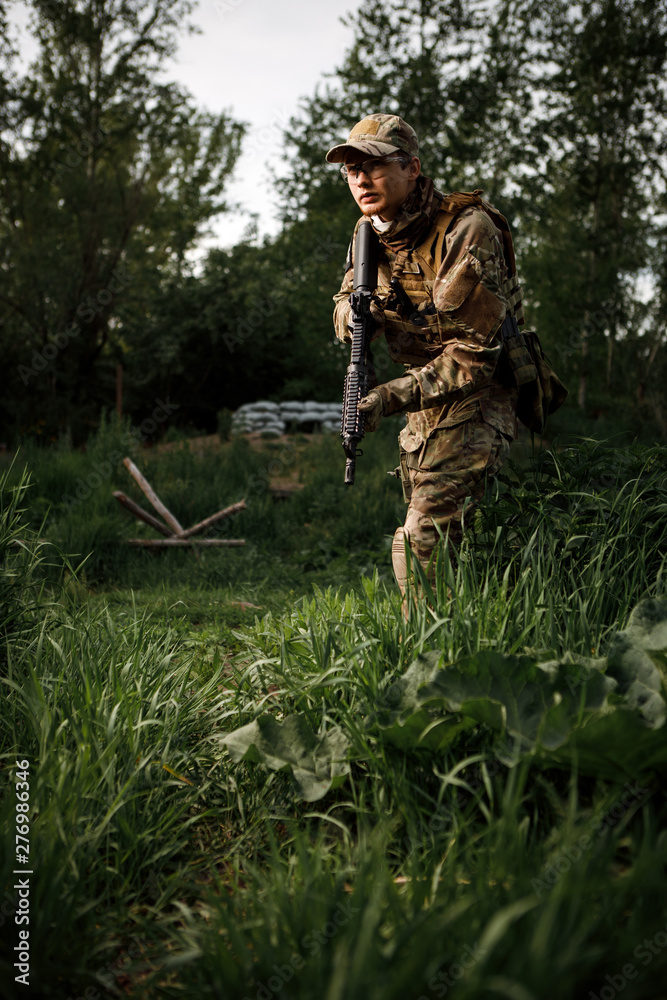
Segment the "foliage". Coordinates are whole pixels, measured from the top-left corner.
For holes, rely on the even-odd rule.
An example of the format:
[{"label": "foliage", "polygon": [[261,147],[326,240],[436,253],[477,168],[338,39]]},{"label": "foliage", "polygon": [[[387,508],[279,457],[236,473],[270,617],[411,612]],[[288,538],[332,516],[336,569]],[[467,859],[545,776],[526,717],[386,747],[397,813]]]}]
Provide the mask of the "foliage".
[{"label": "foliage", "polygon": [[[12,778],[16,753],[30,761],[30,853],[33,869],[50,875],[32,882],[30,937],[33,957],[31,987],[44,997],[61,995],[59,984],[80,984],[88,961],[97,949],[107,950],[116,925],[125,927],[129,915],[139,916],[148,905],[161,907],[188,866],[183,854],[188,842],[188,831],[201,813],[200,796],[207,783],[196,745],[216,691],[219,670],[210,682],[193,684],[192,659],[178,664],[170,635],[126,614],[91,613],[85,610],[46,615],[43,625],[33,628],[32,642],[11,656],[7,675],[3,680],[2,759],[6,780]],[[5,795],[2,822],[6,829],[14,802]],[[10,878],[11,854],[3,854],[3,876]],[[13,986],[14,975],[6,971],[4,979]],[[90,919],[94,907],[98,920]]]},{"label": "foliage", "polygon": [[[325,150],[346,136],[352,123],[377,109],[404,115],[420,131],[423,166],[443,190],[481,187],[513,225],[529,325],[535,325],[570,391],[571,423],[622,421],[663,438],[667,427],[665,392],[664,150],[667,118],[664,89],[667,25],[660,0],[548,0],[494,0],[493,4],[365,0],[348,19],[355,37],[336,72],[304,100],[285,133],[286,173],[277,183],[283,227],[278,236],[258,241],[252,229],[234,249],[212,249],[195,273],[190,254],[212,216],[225,209],[224,185],[240,151],[243,127],[228,114],[211,116],[159,73],[188,20],[189,0],[126,0],[116,4],[34,2],[34,28],[41,54],[30,80],[12,72],[10,34],[3,28],[2,57],[4,182],[0,190],[0,260],[4,260],[3,324],[9,379],[0,420],[5,438],[54,438],[67,429],[81,442],[113,398],[117,363],[124,365],[124,408],[139,423],[164,399],[177,406],[176,426],[216,432],[218,411],[258,398],[337,398],[346,355],[331,333],[331,297],[338,287],[357,210],[335,167],[324,162]],[[383,381],[395,374],[386,364],[378,374]],[[80,81],[73,65],[90,69]]]},{"label": "foliage", "polygon": [[659,156],[667,134],[667,110],[663,82],[667,51],[667,22],[663,5],[650,0],[622,4],[614,0],[595,0],[573,5],[557,1],[546,4],[514,4],[514,14],[542,58],[530,84],[546,96],[544,111],[534,113],[534,127],[544,145],[533,182],[525,190],[533,204],[525,206],[525,231],[531,251],[526,257],[525,275],[537,300],[536,319],[558,351],[561,369],[578,383],[578,404],[585,408],[589,386],[632,398],[627,379],[630,365],[636,380],[643,366],[627,350],[627,334],[652,336],[655,314],[643,317],[636,281],[648,269],[658,233],[656,215],[661,206],[656,194],[665,179]]},{"label": "foliage", "polygon": [[499,735],[497,752],[504,763],[515,764],[524,754],[534,754],[545,763],[575,761],[581,773],[590,773],[619,781],[654,769],[664,770],[667,763],[664,734],[660,731],[666,718],[664,667],[667,601],[645,601],[633,610],[628,628],[612,636],[609,657],[586,661],[571,657],[558,661],[486,651],[444,665],[440,653],[424,653],[391,689],[383,727],[386,736],[405,748],[425,746],[435,750],[455,740],[463,725],[485,725]]},{"label": "foliage", "polygon": [[[43,559],[44,543],[40,542],[38,533],[31,531],[26,518],[26,494],[30,485],[29,476],[24,468],[14,484],[10,485],[13,469],[0,473],[0,627],[2,639],[6,641],[10,636],[14,637],[34,620],[33,615],[41,605],[42,597],[38,568]],[[5,660],[0,655],[0,663]]]},{"label": "foliage", "polygon": [[146,338],[146,320],[187,265],[187,256],[213,216],[224,210],[223,187],[239,153],[242,126],[226,114],[214,115],[194,107],[191,97],[176,84],[165,82],[163,64],[175,51],[177,34],[186,24],[193,5],[187,0],[63,0],[33,0],[33,33],[39,45],[39,56],[29,75],[8,74],[2,142],[3,181],[0,187],[0,264],[3,276],[2,307],[4,348],[10,380],[2,420],[6,432],[26,434],[42,418],[42,433],[49,438],[69,428],[79,441],[99,416],[102,402],[112,402],[116,364],[123,363],[135,388],[142,386],[148,361],[159,369],[178,347],[167,328],[157,342]]},{"label": "foliage", "polygon": [[[34,529],[45,519],[45,536],[75,560],[86,560],[82,573],[88,584],[112,583],[118,586],[156,585],[176,571],[194,587],[260,585],[262,602],[278,584],[300,590],[312,579],[350,579],[363,570],[369,572],[376,560],[388,567],[389,557],[385,536],[393,532],[404,512],[399,484],[385,474],[395,463],[396,420],[387,420],[380,433],[368,439],[354,492],[343,486],[344,459],[339,436],[330,434],[265,442],[254,448],[244,436],[226,443],[181,439],[156,448],[142,448],[141,430],[113,417],[89,438],[85,451],[71,449],[66,439],[48,449],[29,444],[22,453],[36,487],[29,513]],[[245,548],[224,550],[151,552],[132,550],[123,541],[131,537],[155,537],[155,531],[127,515],[113,497],[114,490],[123,492],[145,507],[146,499],[122,465],[124,456],[132,458],[165,503],[185,526],[195,524],[222,508],[245,498],[247,508],[215,526],[208,537],[246,538]],[[295,492],[288,500],[277,501],[270,491],[273,478],[294,482]],[[368,517],[373,519],[374,531],[368,535]]]},{"label": "foliage", "polygon": [[[503,989],[521,997],[568,997],[594,994],[631,964],[626,996],[655,996],[664,980],[665,804],[659,781],[627,760],[632,776],[587,777],[565,759],[530,754],[508,768],[492,730],[476,721],[438,749],[398,748],[383,735],[380,712],[402,688],[414,662],[463,664],[491,677],[492,663],[537,677],[578,679],[573,666],[582,663],[585,686],[560,689],[571,708],[591,677],[615,676],[617,697],[641,700],[653,665],[664,671],[664,640],[630,612],[643,599],[664,605],[664,448],[614,450],[590,443],[528,463],[479,509],[467,545],[440,567],[438,592],[417,598],[406,621],[395,586],[362,574],[352,558],[342,587],[308,587],[302,571],[308,524],[358,546],[359,508],[380,486],[388,458],[381,438],[364,454],[354,491],[328,496],[343,468],[324,439],[298,453],[305,489],[293,500],[259,504],[246,525],[264,556],[268,587],[254,561],[233,569],[226,553],[214,573],[197,567],[197,558],[154,560],[150,574],[142,553],[127,553],[123,576],[143,588],[92,595],[65,588],[56,604],[38,567],[43,603],[20,636],[9,636],[0,712],[3,838],[14,834],[14,761],[30,760],[31,986],[41,996],[62,999],[96,991],[103,995],[228,997],[333,995],[390,1000],[436,995],[455,984],[462,997],[479,1000]],[[315,754],[333,740],[350,745],[346,779],[315,804],[295,797],[290,775],[228,756],[229,734],[267,717],[272,730],[286,734],[294,717],[313,735]],[[183,444],[150,456],[149,477],[174,506],[217,479],[210,452],[199,457]],[[63,490],[64,446],[57,455],[39,449],[26,455],[39,489]],[[282,546],[291,524],[292,554],[283,553],[285,576],[274,576],[270,542],[260,548],[260,526]],[[8,999],[22,994],[12,975],[12,932],[3,934],[0,961]],[[98,466],[123,431],[112,424],[88,448]],[[270,607],[240,608],[229,600],[241,588],[248,602],[275,585]],[[442,683],[474,684],[468,673],[435,669]],[[218,456],[220,467],[242,487],[248,472]],[[324,553],[321,579],[336,578],[339,556]],[[381,534],[380,506],[365,513],[364,530]],[[79,528],[96,503],[91,497],[77,508]],[[13,856],[5,851],[2,872],[12,886]],[[329,780],[313,757],[315,779]],[[11,929],[11,892],[3,912]],[[651,532],[642,554],[638,534]],[[500,506],[507,525],[494,524]]]},{"label": "foliage", "polygon": [[347,747],[347,741],[342,731],[336,727],[319,736],[313,734],[304,718],[299,715],[290,716],[283,723],[277,722],[272,715],[263,715],[247,725],[223,737],[221,743],[229,752],[234,763],[244,762],[263,763],[273,771],[284,770],[291,772],[299,797],[307,801],[315,801],[340,784],[348,770],[344,760]]},{"label": "foliage", "polygon": [[350,205],[342,218],[320,225],[321,217],[316,211],[309,220],[289,227],[275,239],[266,239],[260,247],[243,243],[231,250],[211,250],[200,273],[179,282],[148,319],[147,343],[159,341],[167,327],[177,344],[162,368],[154,369],[143,387],[148,397],[167,395],[179,404],[177,420],[182,426],[188,420],[210,432],[216,430],[216,414],[222,406],[233,409],[245,402],[261,399],[283,400],[308,398],[328,402],[341,396],[347,352],[334,338],[331,318],[333,293],[339,286],[354,217]]}]

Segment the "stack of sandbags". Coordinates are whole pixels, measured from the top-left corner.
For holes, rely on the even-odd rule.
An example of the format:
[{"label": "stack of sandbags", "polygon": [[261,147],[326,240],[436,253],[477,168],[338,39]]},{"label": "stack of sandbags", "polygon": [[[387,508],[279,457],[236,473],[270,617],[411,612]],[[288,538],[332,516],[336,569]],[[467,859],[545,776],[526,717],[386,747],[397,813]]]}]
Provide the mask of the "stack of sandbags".
[{"label": "stack of sandbags", "polygon": [[342,407],[342,403],[323,403],[319,404],[311,404],[309,405],[319,407],[320,411],[321,429],[325,431],[340,431]]},{"label": "stack of sandbags", "polygon": [[285,423],[281,418],[278,404],[267,401],[257,401],[259,402],[244,404],[234,414],[232,422],[232,433],[246,433],[259,432],[268,436],[279,436],[285,433]]},{"label": "stack of sandbags", "polygon": [[[337,403],[320,403],[312,401],[307,401],[300,404],[300,410],[297,410],[294,403],[286,404],[281,404],[281,417],[296,430],[307,432],[323,430],[334,430],[340,428],[341,404]],[[284,409],[287,405],[290,409]]]},{"label": "stack of sandbags", "polygon": [[285,401],[278,404],[266,401],[259,401],[254,403],[244,404],[233,415],[232,432],[236,434],[258,432],[271,436],[278,436],[288,431],[312,432],[317,431],[339,431],[341,419],[341,403],[322,403],[311,401]]},{"label": "stack of sandbags", "polygon": [[280,410],[280,416],[288,431],[297,429],[301,418],[305,404],[301,401],[284,401],[279,404]]}]

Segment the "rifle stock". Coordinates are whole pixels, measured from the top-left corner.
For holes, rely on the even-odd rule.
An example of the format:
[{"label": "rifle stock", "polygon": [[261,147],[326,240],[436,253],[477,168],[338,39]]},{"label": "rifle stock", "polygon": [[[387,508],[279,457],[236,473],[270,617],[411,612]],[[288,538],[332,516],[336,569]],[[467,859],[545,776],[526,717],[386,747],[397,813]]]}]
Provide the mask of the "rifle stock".
[{"label": "rifle stock", "polygon": [[353,290],[349,299],[352,311],[352,339],[351,356],[345,377],[341,429],[341,435],[346,458],[345,485],[353,485],[355,475],[356,457],[363,453],[356,448],[364,436],[364,414],[358,411],[358,403],[368,392],[373,369],[370,348],[372,334],[375,324],[370,311],[371,297],[377,283],[378,240],[369,219],[360,221],[355,243],[355,257],[353,281]]}]

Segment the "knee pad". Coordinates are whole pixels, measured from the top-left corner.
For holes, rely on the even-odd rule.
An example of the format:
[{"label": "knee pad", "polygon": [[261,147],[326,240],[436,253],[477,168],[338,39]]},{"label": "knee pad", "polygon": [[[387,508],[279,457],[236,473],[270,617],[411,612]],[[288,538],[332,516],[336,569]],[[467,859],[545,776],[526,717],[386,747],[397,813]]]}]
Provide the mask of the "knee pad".
[{"label": "knee pad", "polygon": [[392,544],[392,563],[395,576],[401,593],[405,595],[407,583],[407,565],[405,545],[409,540],[409,535],[403,526],[397,528],[394,534]]}]

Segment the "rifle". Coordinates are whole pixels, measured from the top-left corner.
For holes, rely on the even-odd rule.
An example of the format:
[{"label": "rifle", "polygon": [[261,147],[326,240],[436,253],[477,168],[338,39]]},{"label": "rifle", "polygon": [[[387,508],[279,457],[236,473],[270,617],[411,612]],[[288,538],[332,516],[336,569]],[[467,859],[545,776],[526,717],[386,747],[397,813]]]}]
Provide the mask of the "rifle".
[{"label": "rifle", "polygon": [[341,429],[341,437],[346,458],[345,485],[354,484],[356,456],[363,453],[356,448],[364,436],[364,414],[358,411],[358,404],[368,393],[373,372],[373,364],[370,352],[370,343],[375,324],[370,312],[371,297],[377,283],[378,241],[369,219],[365,219],[360,222],[356,238],[353,283],[354,289],[349,298],[352,312],[352,337],[351,358],[345,377]]}]

